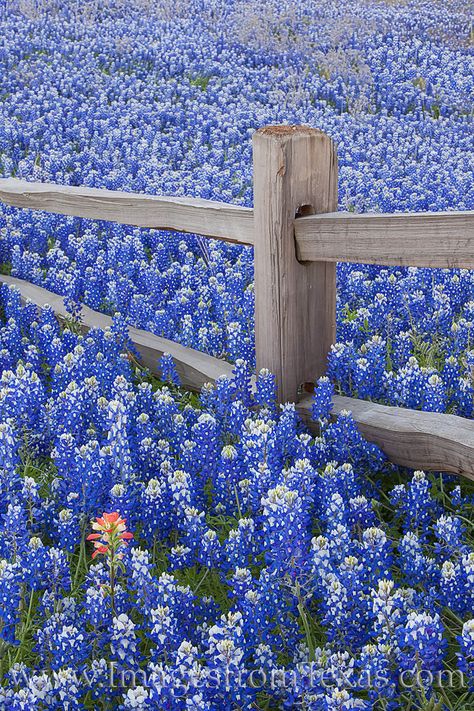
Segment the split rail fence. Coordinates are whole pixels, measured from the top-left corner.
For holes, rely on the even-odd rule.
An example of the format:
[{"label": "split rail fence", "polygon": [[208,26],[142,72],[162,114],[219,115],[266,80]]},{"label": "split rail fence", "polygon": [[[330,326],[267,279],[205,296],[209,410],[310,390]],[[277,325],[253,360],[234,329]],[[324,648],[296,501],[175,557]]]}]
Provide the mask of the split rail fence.
[{"label": "split rail fence", "polygon": [[[257,131],[253,138],[254,209],[208,200],[151,196],[124,192],[4,179],[0,180],[0,201],[16,207],[144,227],[192,233],[254,247],[256,313],[255,318],[257,368],[269,368],[276,376],[280,401],[297,401],[297,409],[311,428],[318,428],[311,420],[311,396],[304,395],[306,386],[325,373],[328,352],[335,339],[336,295],[336,262],[447,268],[474,268],[474,212],[359,214],[337,212],[338,155],[333,141],[321,131],[303,126],[268,126]],[[474,422],[454,415],[423,412],[373,403],[353,398],[335,396],[332,411],[351,410],[364,437],[380,446],[392,461],[407,467],[461,474],[474,479]],[[175,360],[183,385],[194,390],[222,375],[233,376],[231,364],[133,327],[129,332],[146,365],[156,373],[158,357],[168,351]],[[0,276],[0,281],[17,285],[23,297],[41,305],[49,303],[58,315],[67,315],[62,297],[14,277]],[[85,328],[110,326],[111,318],[83,306],[82,321]]]}]

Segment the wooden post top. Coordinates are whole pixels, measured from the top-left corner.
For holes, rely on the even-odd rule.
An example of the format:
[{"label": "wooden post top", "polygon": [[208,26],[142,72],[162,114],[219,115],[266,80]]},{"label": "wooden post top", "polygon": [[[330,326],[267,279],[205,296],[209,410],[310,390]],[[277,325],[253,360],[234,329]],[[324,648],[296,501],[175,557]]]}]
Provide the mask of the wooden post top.
[{"label": "wooden post top", "polygon": [[324,133],[319,129],[304,125],[269,125],[259,129],[254,133],[257,135],[262,135],[272,137],[283,137],[294,136],[295,134],[308,135],[320,134]]}]

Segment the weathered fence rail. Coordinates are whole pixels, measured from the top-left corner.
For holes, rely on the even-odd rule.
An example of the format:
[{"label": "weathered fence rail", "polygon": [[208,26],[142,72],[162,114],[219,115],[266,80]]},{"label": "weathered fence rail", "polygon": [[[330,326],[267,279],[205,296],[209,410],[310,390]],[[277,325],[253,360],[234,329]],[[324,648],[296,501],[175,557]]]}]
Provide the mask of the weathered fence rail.
[{"label": "weathered fence rail", "polygon": [[[336,285],[335,262],[344,261],[397,266],[474,268],[474,212],[457,212],[357,215],[337,212],[337,152],[330,138],[316,129],[298,126],[277,126],[264,128],[254,133],[254,210],[209,200],[161,197],[89,188],[70,187],[8,179],[0,180],[0,202],[23,208],[139,226],[193,233],[255,247],[256,335],[257,368],[269,367],[276,375],[280,401],[296,400],[306,382],[312,382],[325,372],[327,354],[335,338]],[[474,422],[455,416],[385,406],[353,398],[335,397],[333,412],[350,409],[364,436],[379,445],[394,462],[409,467],[453,472],[474,478]],[[133,327],[129,332],[146,365],[156,372],[158,355],[169,351],[175,359],[183,384],[194,390],[222,375],[231,376],[231,364]],[[18,286],[23,297],[40,305],[49,303],[60,317],[67,315],[62,297],[13,277],[2,276],[0,280]],[[82,317],[85,328],[110,326],[111,318],[83,306]],[[307,396],[297,401],[297,409],[312,428],[318,428],[311,420],[311,402]]]},{"label": "weathered fence rail", "polygon": [[406,266],[448,268],[474,268],[474,233],[472,212],[436,212],[383,214],[379,213],[341,213],[301,217],[295,223],[295,234],[297,258],[302,261],[319,260],[323,261],[380,264],[387,266]]},{"label": "weathered fence rail", "polygon": [[[391,461],[402,466],[430,471],[442,471],[456,473],[474,480],[474,422],[455,415],[419,411],[380,404],[348,397],[336,396],[333,400],[333,414],[339,413],[343,410],[350,410],[361,432],[367,439],[380,447]],[[298,403],[299,413],[311,428],[311,398],[307,397]]]},{"label": "weathered fence rail", "polygon": [[[187,389],[198,390],[206,383],[213,382],[221,375],[232,377],[233,366],[229,363],[201,352],[143,330],[130,326],[129,331],[130,338],[141,356],[144,364],[153,373],[158,374],[158,359],[165,353],[169,353],[175,361],[178,373],[182,383]],[[0,274],[0,283],[5,283],[16,287],[19,291],[23,301],[30,301],[39,306],[48,304],[59,318],[66,319],[70,317],[65,304],[63,297],[56,294],[44,288],[18,278]],[[93,328],[108,329],[112,326],[112,318],[83,305],[81,312],[81,324],[86,331]]]},{"label": "weathered fence rail", "polygon": [[225,241],[253,245],[253,209],[209,200],[183,197],[165,197],[102,189],[31,182],[14,179],[1,179],[0,184],[0,202],[17,207],[50,212],[63,215],[108,221],[141,227],[193,233],[214,237]]}]

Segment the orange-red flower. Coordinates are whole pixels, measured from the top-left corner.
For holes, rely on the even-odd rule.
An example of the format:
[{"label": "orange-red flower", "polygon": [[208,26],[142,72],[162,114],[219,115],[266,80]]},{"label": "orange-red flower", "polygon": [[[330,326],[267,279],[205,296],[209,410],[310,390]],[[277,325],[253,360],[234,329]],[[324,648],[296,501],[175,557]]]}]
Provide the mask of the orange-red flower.
[{"label": "orange-red flower", "polygon": [[133,539],[133,534],[126,530],[126,519],[121,518],[118,512],[103,513],[102,517],[97,517],[92,523],[92,527],[95,532],[88,535],[87,540],[94,541],[94,552],[91,559],[93,559],[100,554],[108,554],[113,557],[117,558],[121,558],[120,548],[127,545],[127,541]]},{"label": "orange-red flower", "polygon": [[109,571],[109,584],[103,586],[110,596],[110,603],[113,614],[116,615],[115,600],[115,591],[116,577],[119,571],[125,572],[125,568],[122,559],[123,555],[120,550],[127,545],[127,541],[133,539],[133,534],[126,530],[126,519],[122,518],[118,512],[105,513],[101,516],[92,521],[92,528],[94,532],[87,536],[87,540],[92,541],[95,549],[92,555],[92,559],[99,555],[105,555],[107,560]]}]

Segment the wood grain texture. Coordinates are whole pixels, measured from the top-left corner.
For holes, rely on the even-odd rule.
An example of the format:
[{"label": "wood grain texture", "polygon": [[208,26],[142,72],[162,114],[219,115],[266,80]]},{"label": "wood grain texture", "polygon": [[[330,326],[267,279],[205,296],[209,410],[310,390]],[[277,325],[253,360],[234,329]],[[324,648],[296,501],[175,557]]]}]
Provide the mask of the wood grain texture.
[{"label": "wood grain texture", "polygon": [[[382,405],[352,398],[338,396],[334,398],[333,414],[337,414],[343,410],[350,410],[363,436],[380,447],[391,461],[402,466],[428,471],[441,471],[454,473],[474,480],[474,421],[453,415],[418,411]],[[311,429],[316,430],[318,426],[311,419],[311,397],[306,397],[297,404],[297,410]]]},{"label": "wood grain texture", "polygon": [[[224,361],[137,328],[129,327],[129,334],[132,341],[141,355],[144,365],[149,368],[152,373],[159,374],[158,360],[164,352],[170,353],[174,360],[183,386],[192,390],[199,390],[206,382],[213,382],[221,375],[232,377],[233,366]],[[58,317],[68,317],[63,297],[26,281],[10,276],[0,275],[0,281],[18,288],[23,300],[29,300],[39,306],[50,305]],[[111,317],[95,311],[83,305],[81,316],[81,323],[86,331],[92,328],[109,329],[112,323]]]},{"label": "wood grain texture", "polygon": [[101,189],[29,182],[15,179],[0,179],[0,201],[15,207],[37,210],[72,216],[116,222],[140,227],[161,229],[192,233],[217,238],[225,241],[249,245],[253,244],[253,209],[209,200],[183,197],[163,197]]},{"label": "wood grain texture", "polygon": [[256,342],[257,368],[269,368],[276,376],[280,401],[294,401],[301,383],[314,380],[325,372],[328,352],[335,338],[335,307],[336,298],[335,265],[321,262],[302,265],[297,261],[293,225],[295,216],[300,210],[307,214],[334,211],[337,206],[337,154],[332,140],[321,131],[303,126],[277,126],[261,129],[253,135],[254,179]]},{"label": "wood grain texture", "polygon": [[474,268],[474,212],[457,212],[381,214],[368,214],[337,213],[304,217],[294,220],[298,259],[302,261],[322,260],[329,262],[346,262],[374,264],[389,266],[406,266],[452,268]]}]

